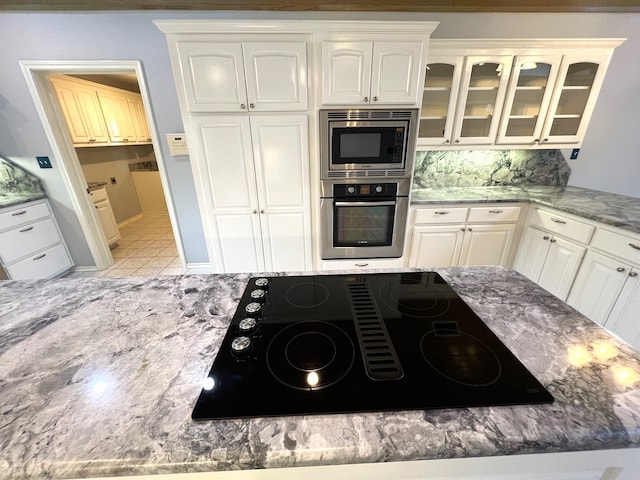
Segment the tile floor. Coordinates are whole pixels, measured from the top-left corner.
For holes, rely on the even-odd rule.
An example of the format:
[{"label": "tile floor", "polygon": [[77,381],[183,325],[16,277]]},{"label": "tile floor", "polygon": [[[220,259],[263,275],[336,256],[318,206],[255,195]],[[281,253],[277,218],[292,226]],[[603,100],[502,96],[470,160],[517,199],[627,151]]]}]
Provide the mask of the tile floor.
[{"label": "tile floor", "polygon": [[118,245],[111,250],[115,263],[106,270],[95,272],[72,272],[68,277],[121,277],[142,276],[177,275],[185,273],[180,263],[168,215],[148,215],[135,220],[120,228],[121,239]]}]

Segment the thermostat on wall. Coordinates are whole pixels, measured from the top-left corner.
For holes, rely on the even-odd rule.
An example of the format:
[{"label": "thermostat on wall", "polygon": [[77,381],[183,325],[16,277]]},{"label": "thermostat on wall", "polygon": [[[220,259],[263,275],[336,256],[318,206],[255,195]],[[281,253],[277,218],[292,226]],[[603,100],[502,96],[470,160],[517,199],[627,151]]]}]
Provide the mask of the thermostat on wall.
[{"label": "thermostat on wall", "polygon": [[174,156],[188,155],[188,151],[186,141],[186,135],[183,133],[176,134],[166,134],[169,150],[171,155]]}]

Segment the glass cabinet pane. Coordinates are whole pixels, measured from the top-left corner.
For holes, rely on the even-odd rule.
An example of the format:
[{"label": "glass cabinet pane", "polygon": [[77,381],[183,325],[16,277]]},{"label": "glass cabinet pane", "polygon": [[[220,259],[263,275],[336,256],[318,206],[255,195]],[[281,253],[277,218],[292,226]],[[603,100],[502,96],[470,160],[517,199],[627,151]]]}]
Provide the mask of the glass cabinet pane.
[{"label": "glass cabinet pane", "polygon": [[484,137],[489,135],[500,83],[500,78],[503,67],[502,63],[487,62],[474,64],[472,67],[465,107],[461,133],[461,137]]},{"label": "glass cabinet pane", "polygon": [[506,137],[530,137],[534,136],[551,71],[552,65],[547,63],[537,62],[527,62],[519,66],[517,85],[514,93],[513,100],[505,133]]},{"label": "glass cabinet pane", "polygon": [[455,70],[455,65],[446,63],[430,63],[427,67],[425,79],[422,106],[420,116],[419,132],[418,136],[422,138],[442,138],[445,134],[448,112],[451,100],[451,95]]},{"label": "glass cabinet pane", "polygon": [[550,133],[551,136],[566,136],[577,135],[584,111],[586,107],[597,72],[599,65],[595,63],[588,62],[572,63],[568,68],[567,73],[562,88],[562,92],[555,111]]}]

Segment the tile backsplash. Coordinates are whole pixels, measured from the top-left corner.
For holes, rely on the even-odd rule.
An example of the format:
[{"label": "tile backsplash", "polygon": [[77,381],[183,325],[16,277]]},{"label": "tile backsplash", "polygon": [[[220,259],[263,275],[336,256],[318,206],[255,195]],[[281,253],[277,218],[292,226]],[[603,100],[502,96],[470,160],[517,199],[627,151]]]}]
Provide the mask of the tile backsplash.
[{"label": "tile backsplash", "polygon": [[570,168],[560,150],[480,150],[476,151],[417,151],[416,156],[416,166],[413,181],[414,188],[460,187],[485,186],[537,185],[554,186],[566,186],[571,172]]}]

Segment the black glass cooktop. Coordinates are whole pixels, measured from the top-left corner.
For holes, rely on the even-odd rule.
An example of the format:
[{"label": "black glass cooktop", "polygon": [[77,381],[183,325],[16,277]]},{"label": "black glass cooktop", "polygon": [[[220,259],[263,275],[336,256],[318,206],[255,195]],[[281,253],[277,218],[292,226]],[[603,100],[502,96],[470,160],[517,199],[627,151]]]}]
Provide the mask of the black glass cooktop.
[{"label": "black glass cooktop", "polygon": [[250,279],[193,411],[192,418],[198,420],[289,415],[549,403],[554,399],[535,378],[436,272],[267,277]]}]

